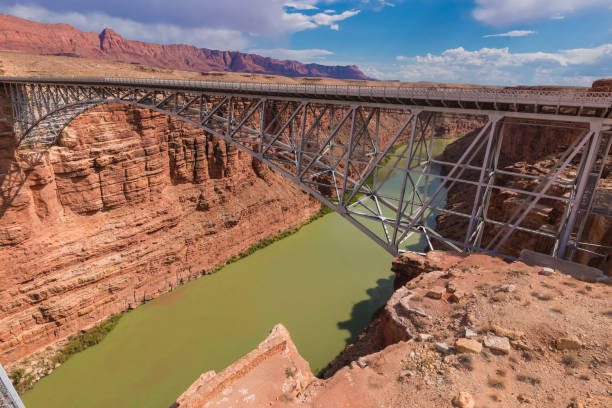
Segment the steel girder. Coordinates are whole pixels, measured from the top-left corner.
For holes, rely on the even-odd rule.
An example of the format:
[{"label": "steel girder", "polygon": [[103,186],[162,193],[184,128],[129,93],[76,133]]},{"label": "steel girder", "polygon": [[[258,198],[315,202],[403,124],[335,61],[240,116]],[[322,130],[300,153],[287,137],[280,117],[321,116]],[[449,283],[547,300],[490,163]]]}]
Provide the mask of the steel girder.
[{"label": "steel girder", "polygon": [[9,378],[1,364],[0,365],[0,407],[5,408],[25,408],[18,394],[14,388]]},{"label": "steel girder", "polygon": [[[468,109],[459,101],[458,107],[400,104],[396,101],[346,100],[346,96],[322,98],[237,92],[230,90],[208,90],[112,84],[71,83],[11,82],[3,85],[12,102],[16,135],[23,147],[52,146],[57,143],[63,129],[75,116],[98,105],[120,103],[161,112],[191,124],[230,143],[280,172],[342,216],[392,254],[410,250],[443,246],[461,252],[483,252],[513,258],[503,246],[516,232],[525,233],[551,240],[552,256],[571,258],[581,247],[581,237],[589,215],[597,212],[597,187],[611,144],[609,108],[601,108],[596,116],[581,116],[582,108],[572,115],[538,111],[529,112],[482,109],[479,105]],[[559,161],[545,175],[532,175],[506,171],[500,163],[505,129],[508,124],[531,126],[566,126],[580,128],[582,132],[567,149]],[[439,159],[430,125],[434,115],[448,112],[486,117],[486,124],[465,148],[460,158],[451,163]],[[545,231],[523,223],[543,202],[561,203],[564,208],[562,222]],[[514,212],[503,219],[489,216],[490,199],[495,191],[516,194],[523,201]],[[450,237],[436,230],[435,217],[444,213],[467,220],[461,237]],[[471,186],[468,209],[445,209],[445,192],[459,185]],[[536,180],[535,188],[500,185],[499,176]],[[580,163],[574,177],[568,180],[564,171],[576,161]],[[570,189],[570,194],[553,193],[556,187]]]}]

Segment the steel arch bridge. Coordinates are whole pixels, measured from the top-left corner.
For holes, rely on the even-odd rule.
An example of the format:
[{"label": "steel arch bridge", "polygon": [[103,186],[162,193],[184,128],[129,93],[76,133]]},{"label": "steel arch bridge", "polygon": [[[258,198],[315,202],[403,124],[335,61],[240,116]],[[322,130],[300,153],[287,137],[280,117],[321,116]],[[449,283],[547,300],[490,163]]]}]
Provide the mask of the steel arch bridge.
[{"label": "steel arch bridge", "polygon": [[[120,103],[161,112],[191,124],[228,142],[274,168],[342,216],[393,255],[415,249],[413,235],[429,247],[443,247],[462,252],[483,252],[512,259],[517,257],[505,251],[503,245],[514,233],[528,234],[551,242],[549,256],[572,260],[578,251],[601,257],[610,248],[582,240],[587,220],[591,214],[612,217],[612,195],[598,187],[612,144],[612,93],[576,91],[563,92],[491,88],[424,88],[298,85],[114,78],[34,78],[0,77],[0,82],[12,104],[15,133],[23,147],[50,147],[57,143],[65,126],[80,113],[99,105]],[[545,175],[531,175],[505,170],[500,162],[508,127],[537,126],[571,128],[577,136]],[[435,114],[471,115],[482,118],[484,125],[473,137],[457,160],[448,163],[436,156],[431,121]],[[525,223],[526,217],[551,201],[564,207],[561,222],[544,231]],[[521,197],[521,204],[511,213],[497,218],[488,213],[493,192],[508,192]],[[462,184],[471,186],[468,208],[462,211],[446,209],[444,191]],[[437,231],[432,218],[442,212],[464,220],[460,239]],[[509,187],[499,182],[499,177],[514,177],[532,182],[526,187]],[[391,178],[396,185],[394,189],[388,189]]]}]

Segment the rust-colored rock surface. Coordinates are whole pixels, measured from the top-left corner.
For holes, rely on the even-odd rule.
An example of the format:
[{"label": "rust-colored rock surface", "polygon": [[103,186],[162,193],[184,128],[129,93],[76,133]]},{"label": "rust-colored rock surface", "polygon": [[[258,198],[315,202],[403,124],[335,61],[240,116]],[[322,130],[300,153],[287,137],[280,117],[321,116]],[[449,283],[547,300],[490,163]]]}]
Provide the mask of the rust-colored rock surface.
[{"label": "rust-colored rock surface", "polygon": [[227,407],[234,406],[261,406],[280,397],[283,401],[290,402],[316,379],[311,372],[309,364],[299,354],[287,330],[282,324],[278,324],[272,330],[266,339],[254,350],[218,374],[213,371],[206,372],[179,397],[172,408],[196,408],[214,405]]},{"label": "rust-colored rock surface", "polygon": [[598,92],[612,92],[612,78],[607,78],[609,79],[602,79],[594,81],[592,85],[592,90]]},{"label": "rust-colored rock surface", "polygon": [[182,44],[164,45],[127,40],[108,27],[100,33],[84,32],[66,24],[47,24],[26,20],[12,16],[0,14],[0,49],[21,51],[38,54],[62,55],[141,64],[166,68],[205,72],[216,71],[226,71],[308,77],[325,77],[364,80],[369,79],[355,66],[328,66],[317,64],[305,64],[295,61],[281,60],[233,51],[219,51]]},{"label": "rust-colored rock surface", "polygon": [[10,122],[10,106],[7,100],[0,100],[0,361],[4,364],[92,325],[113,314],[136,306],[203,274],[262,239],[303,222],[320,208],[320,204],[276,173],[229,145],[179,121],[155,112],[117,105],[109,105],[91,110],[77,117],[63,132],[58,145],[48,150],[17,150]]},{"label": "rust-colored rock surface", "polygon": [[[272,335],[255,350],[219,374],[206,373],[180,397],[174,407],[202,408],[206,407],[235,408],[254,406],[269,407],[431,408],[461,406],[516,408],[528,406],[552,408],[567,407],[610,407],[612,399],[608,391],[611,378],[607,363],[612,357],[608,332],[609,286],[601,283],[587,284],[555,271],[543,276],[541,267],[531,267],[519,262],[509,263],[484,255],[476,255],[460,258],[436,251],[420,259],[415,255],[404,255],[394,261],[399,265],[424,265],[426,269],[398,289],[355,344],[348,347],[328,368],[325,380],[313,379],[304,363],[300,364],[293,345],[286,334]],[[426,294],[438,288],[447,288],[441,299],[429,298]],[[456,293],[463,293],[458,302],[448,302],[449,298]],[[280,343],[279,351],[270,358],[268,351]]]}]

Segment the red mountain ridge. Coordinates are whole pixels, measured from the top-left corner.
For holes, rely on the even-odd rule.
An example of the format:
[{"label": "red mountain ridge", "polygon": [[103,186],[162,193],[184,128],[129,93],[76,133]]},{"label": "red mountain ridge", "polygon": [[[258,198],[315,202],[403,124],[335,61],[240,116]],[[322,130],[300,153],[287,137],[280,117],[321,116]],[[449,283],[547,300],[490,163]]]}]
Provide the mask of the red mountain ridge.
[{"label": "red mountain ridge", "polygon": [[370,79],[355,66],[329,66],[318,64],[305,64],[295,61],[274,59],[254,54],[248,54],[235,51],[223,51],[206,49],[183,44],[164,45],[130,40],[124,38],[110,28],[106,28],[100,33],[82,31],[68,24],[48,24],[31,21],[0,13],[0,49],[47,55],[62,55],[119,62],[134,63],[173,69],[206,72],[238,72],[277,75],[293,77],[322,77],[364,80]]}]

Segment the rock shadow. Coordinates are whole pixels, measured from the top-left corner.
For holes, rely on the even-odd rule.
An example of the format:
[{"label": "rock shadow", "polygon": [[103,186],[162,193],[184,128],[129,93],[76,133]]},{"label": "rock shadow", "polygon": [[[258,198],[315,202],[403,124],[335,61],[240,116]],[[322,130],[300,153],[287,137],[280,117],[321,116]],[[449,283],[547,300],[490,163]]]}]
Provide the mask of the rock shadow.
[{"label": "rock shadow", "polygon": [[347,346],[355,343],[358,337],[364,330],[380,308],[384,306],[393,293],[393,288],[394,276],[392,273],[388,278],[382,279],[378,279],[375,287],[367,289],[366,292],[368,299],[359,302],[354,305],[351,312],[351,316],[348,320],[337,323],[338,328],[348,330],[350,334],[345,340]]}]

